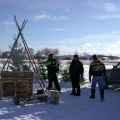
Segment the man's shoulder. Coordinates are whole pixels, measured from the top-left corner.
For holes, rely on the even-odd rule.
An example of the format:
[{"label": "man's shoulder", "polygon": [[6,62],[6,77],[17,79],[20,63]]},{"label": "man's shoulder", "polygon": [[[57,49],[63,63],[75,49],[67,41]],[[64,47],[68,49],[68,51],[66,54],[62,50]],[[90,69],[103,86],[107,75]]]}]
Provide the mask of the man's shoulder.
[{"label": "man's shoulder", "polygon": [[103,63],[99,60],[95,60],[91,62],[90,65],[98,64],[99,63]]},{"label": "man's shoulder", "polygon": [[84,64],[79,60],[78,62],[82,65]]}]

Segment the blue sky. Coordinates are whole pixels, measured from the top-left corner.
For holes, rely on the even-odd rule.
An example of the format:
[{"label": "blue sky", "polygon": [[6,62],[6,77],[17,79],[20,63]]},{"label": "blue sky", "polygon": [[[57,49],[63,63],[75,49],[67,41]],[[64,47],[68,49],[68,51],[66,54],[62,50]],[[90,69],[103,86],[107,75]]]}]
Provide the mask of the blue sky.
[{"label": "blue sky", "polygon": [[[25,27],[22,32],[29,47],[34,48],[35,52],[45,47],[54,48],[58,48],[61,55],[66,54],[73,54],[77,51],[79,55],[85,52],[91,54],[95,54],[116,55],[120,56],[120,0],[18,0],[0,0],[0,42],[1,40],[0,48],[3,52],[9,49],[9,45],[13,44],[13,38],[18,35],[18,30],[15,24],[14,19],[14,14],[17,17],[18,23],[21,27],[24,19],[28,21]],[[19,40],[21,43],[21,38]]]}]

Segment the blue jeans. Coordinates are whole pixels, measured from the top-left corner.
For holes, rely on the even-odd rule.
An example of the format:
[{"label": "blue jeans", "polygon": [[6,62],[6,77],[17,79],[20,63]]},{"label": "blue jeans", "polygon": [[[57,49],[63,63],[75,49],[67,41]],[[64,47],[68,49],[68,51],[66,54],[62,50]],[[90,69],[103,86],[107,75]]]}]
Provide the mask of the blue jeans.
[{"label": "blue jeans", "polygon": [[91,88],[94,89],[96,88],[96,84],[98,81],[99,89],[104,89],[104,81],[102,76],[93,76],[92,81],[92,83]]}]

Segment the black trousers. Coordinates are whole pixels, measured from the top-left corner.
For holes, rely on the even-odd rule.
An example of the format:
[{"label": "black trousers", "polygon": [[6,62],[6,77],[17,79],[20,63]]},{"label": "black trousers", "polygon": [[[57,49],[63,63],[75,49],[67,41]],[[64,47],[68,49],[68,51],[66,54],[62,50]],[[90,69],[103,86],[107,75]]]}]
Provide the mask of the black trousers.
[{"label": "black trousers", "polygon": [[48,83],[48,88],[52,88],[52,83],[54,82],[55,87],[59,92],[60,90],[60,86],[58,81],[58,77],[57,77],[56,73],[49,73],[48,75],[49,85]]},{"label": "black trousers", "polygon": [[73,75],[71,76],[72,82],[72,92],[75,93],[76,89],[75,91],[75,87],[77,90],[77,94],[80,94],[81,90],[80,89],[80,76],[78,75]]}]

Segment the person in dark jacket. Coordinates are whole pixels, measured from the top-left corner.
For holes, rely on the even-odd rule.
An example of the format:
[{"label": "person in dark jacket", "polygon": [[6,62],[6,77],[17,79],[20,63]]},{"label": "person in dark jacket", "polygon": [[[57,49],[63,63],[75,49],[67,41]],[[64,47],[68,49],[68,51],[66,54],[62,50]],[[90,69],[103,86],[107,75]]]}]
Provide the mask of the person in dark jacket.
[{"label": "person in dark jacket", "polygon": [[104,76],[106,72],[105,65],[99,60],[98,59],[96,55],[93,55],[93,60],[90,64],[89,71],[89,80],[91,83],[91,76],[93,76],[92,81],[91,89],[91,93],[90,98],[93,98],[94,100],[95,96],[95,91],[96,83],[98,82],[99,87],[100,91],[100,98],[103,102],[104,98],[104,83],[103,76]]},{"label": "person in dark jacket", "polygon": [[[80,96],[81,95],[80,84],[80,79],[83,79],[83,71],[84,73],[83,63],[79,61],[78,56],[79,55],[74,55],[73,59],[70,65],[69,73],[72,81],[72,93],[69,95]],[[76,91],[77,88],[77,93]]]},{"label": "person in dark jacket", "polygon": [[59,66],[59,61],[55,59],[54,58],[54,54],[50,54],[48,59],[45,63],[46,68],[47,66],[48,74],[48,81],[49,79],[48,89],[52,88],[52,84],[54,81],[55,86],[58,91],[60,91],[60,86],[58,80],[57,74],[55,73],[59,72],[60,64]]}]

